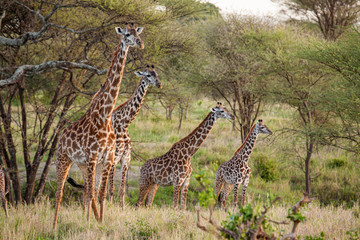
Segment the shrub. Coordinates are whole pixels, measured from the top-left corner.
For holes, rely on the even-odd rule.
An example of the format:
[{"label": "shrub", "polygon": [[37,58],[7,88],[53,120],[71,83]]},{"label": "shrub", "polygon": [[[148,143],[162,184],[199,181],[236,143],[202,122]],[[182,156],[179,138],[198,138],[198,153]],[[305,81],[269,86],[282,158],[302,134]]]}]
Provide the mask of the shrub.
[{"label": "shrub", "polygon": [[255,172],[255,174],[259,175],[259,176],[267,182],[271,181],[275,181],[277,178],[277,167],[275,163],[271,160],[269,160],[268,156],[263,154],[259,154],[254,156],[252,161],[254,162]]},{"label": "shrub", "polygon": [[348,163],[348,159],[346,158],[333,158],[335,159],[330,159],[326,165],[330,168],[335,169],[335,168],[339,168],[347,165]]},{"label": "shrub", "polygon": [[149,223],[142,219],[137,219],[136,223],[134,224],[129,222],[125,222],[125,225],[130,229],[133,239],[140,239],[140,240],[144,239],[157,238],[158,236],[157,232],[158,232],[156,228],[152,228],[149,224]]}]

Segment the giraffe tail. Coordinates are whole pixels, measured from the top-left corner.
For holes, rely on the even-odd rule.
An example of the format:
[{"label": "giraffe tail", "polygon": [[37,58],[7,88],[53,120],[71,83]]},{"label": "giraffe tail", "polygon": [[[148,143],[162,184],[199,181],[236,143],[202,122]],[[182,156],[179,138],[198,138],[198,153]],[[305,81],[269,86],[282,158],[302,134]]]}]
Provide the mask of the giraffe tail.
[{"label": "giraffe tail", "polygon": [[221,208],[221,205],[222,193],[220,192],[217,198],[217,207]]},{"label": "giraffe tail", "polygon": [[70,177],[68,177],[67,180],[68,183],[74,187],[82,189],[84,189],[84,185],[76,183],[76,181]]}]

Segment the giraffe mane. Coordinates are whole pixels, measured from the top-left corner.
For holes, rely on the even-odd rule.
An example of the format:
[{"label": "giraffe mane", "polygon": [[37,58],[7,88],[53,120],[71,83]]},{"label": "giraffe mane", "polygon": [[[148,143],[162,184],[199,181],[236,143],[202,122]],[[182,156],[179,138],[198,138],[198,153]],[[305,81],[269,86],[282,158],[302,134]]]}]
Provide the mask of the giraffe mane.
[{"label": "giraffe mane", "polygon": [[[111,72],[111,70],[113,66],[117,55],[120,50],[121,40],[122,40],[122,36],[120,36],[120,43],[116,46],[117,50],[113,53],[113,58],[111,64],[107,73],[107,78],[108,78]],[[93,102],[95,98],[96,99],[98,95],[102,92],[104,87],[105,87],[105,83],[108,81],[105,81],[101,86],[99,90],[97,92],[92,99],[90,103],[90,106]]]},{"label": "giraffe mane", "polygon": [[254,124],[253,125],[249,131],[249,132],[243,142],[241,146],[235,151],[234,156],[239,152],[240,152],[245,145],[247,141],[254,129],[256,125],[256,123]]},{"label": "giraffe mane", "polygon": [[197,131],[204,122],[209,118],[212,113],[213,115],[213,112],[210,112],[205,118],[198,126],[198,127],[193,130],[192,132],[182,139],[177,142],[173,144],[171,148],[172,148],[177,144],[185,141],[186,140]]},{"label": "giraffe mane", "polygon": [[143,77],[141,77],[140,81],[139,81],[135,91],[134,92],[130,98],[129,98],[124,102],[114,109],[113,112],[115,112],[122,108],[124,106],[130,101],[131,101],[131,100],[134,96],[136,92],[142,81]]}]

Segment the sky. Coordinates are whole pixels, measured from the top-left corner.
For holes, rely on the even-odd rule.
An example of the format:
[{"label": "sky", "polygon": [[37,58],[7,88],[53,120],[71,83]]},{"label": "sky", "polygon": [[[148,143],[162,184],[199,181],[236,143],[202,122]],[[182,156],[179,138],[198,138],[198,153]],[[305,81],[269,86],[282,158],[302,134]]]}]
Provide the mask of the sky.
[{"label": "sky", "polygon": [[262,16],[270,15],[271,16],[276,16],[280,14],[279,12],[281,8],[281,6],[277,3],[275,3],[270,0],[208,0],[209,2],[214,4],[221,9],[221,12],[226,14],[227,13],[238,13],[255,15]]}]

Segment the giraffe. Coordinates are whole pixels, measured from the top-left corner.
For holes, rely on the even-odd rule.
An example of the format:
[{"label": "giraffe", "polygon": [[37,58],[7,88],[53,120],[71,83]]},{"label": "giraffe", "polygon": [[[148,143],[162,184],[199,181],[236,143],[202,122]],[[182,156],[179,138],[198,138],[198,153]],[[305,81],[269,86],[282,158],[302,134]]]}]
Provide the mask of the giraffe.
[{"label": "giraffe", "polygon": [[[134,23],[122,29],[116,26],[116,31],[120,36],[120,42],[115,53],[105,81],[93,98],[87,111],[81,118],[64,129],[59,141],[56,160],[57,186],[55,210],[53,228],[56,229],[57,221],[65,180],[70,168],[74,162],[78,165],[85,181],[84,199],[88,223],[90,224],[90,205],[93,210],[96,219],[101,223],[103,219],[104,203],[108,176],[113,163],[115,151],[115,134],[112,127],[111,120],[111,116],[116,102],[122,78],[127,55],[129,47],[137,47],[144,48],[143,43],[139,36],[143,28],[135,28]],[[102,183],[99,197],[100,209],[100,216],[97,210],[95,199],[95,172],[102,177],[101,181]]]},{"label": "giraffe", "polygon": [[178,209],[179,194],[181,190],[181,209],[186,209],[186,197],[192,171],[190,159],[200,147],[210,132],[215,122],[219,118],[230,119],[234,120],[234,116],[224,107],[219,102],[216,107],[212,108],[210,112],[198,127],[186,137],[174,144],[168,152],[161,156],[147,161],[145,163],[141,168],[140,173],[140,188],[139,197],[136,206],[140,207],[147,196],[145,205],[149,207],[151,206],[156,192],[159,186],[168,186],[173,185],[173,205],[174,209]]},{"label": "giraffe", "polygon": [[244,205],[245,203],[245,197],[251,171],[248,163],[256,141],[257,137],[259,133],[272,134],[271,130],[265,125],[261,119],[259,119],[258,122],[253,125],[243,143],[237,150],[234,155],[230,160],[225,162],[220,165],[216,173],[215,182],[215,193],[217,197],[219,206],[225,207],[226,200],[229,193],[233,185],[234,187],[234,196],[233,205],[236,206],[238,199],[238,189],[240,184],[242,184],[242,199],[241,204]]},{"label": "giraffe", "polygon": [[0,200],[3,208],[5,212],[6,217],[8,217],[7,204],[6,196],[5,183],[5,171],[0,165]]},{"label": "giraffe", "polygon": [[[144,72],[139,71],[135,72],[137,76],[141,77],[140,81],[133,95],[125,102],[117,107],[112,114],[112,126],[113,126],[116,138],[116,149],[115,153],[114,164],[111,169],[109,179],[109,196],[111,200],[114,192],[114,180],[116,165],[121,161],[121,179],[119,193],[120,191],[120,206],[123,210],[124,208],[125,188],[126,176],[130,162],[130,158],[132,142],[128,132],[128,128],[132,121],[134,120],[140,109],[149,86],[152,85],[161,88],[161,83],[158,78],[158,76],[152,64],[151,68],[148,64]],[[76,183],[74,179],[68,178],[68,182],[73,186],[79,188],[84,188],[84,186]]]},{"label": "giraffe", "polygon": [[128,128],[131,123],[137,115],[140,109],[149,86],[152,85],[161,88],[161,83],[158,78],[158,75],[155,70],[153,64],[150,68],[149,64],[144,72],[139,71],[135,74],[141,78],[139,84],[132,97],[125,102],[119,106],[113,111],[112,118],[112,126],[113,126],[116,138],[116,144],[115,159],[113,167],[111,168],[109,180],[109,196],[111,200],[114,192],[114,179],[116,166],[120,161],[121,165],[121,178],[119,191],[120,195],[120,207],[124,210],[125,190],[126,176],[130,162],[130,158],[131,150],[132,143],[128,132]]}]

